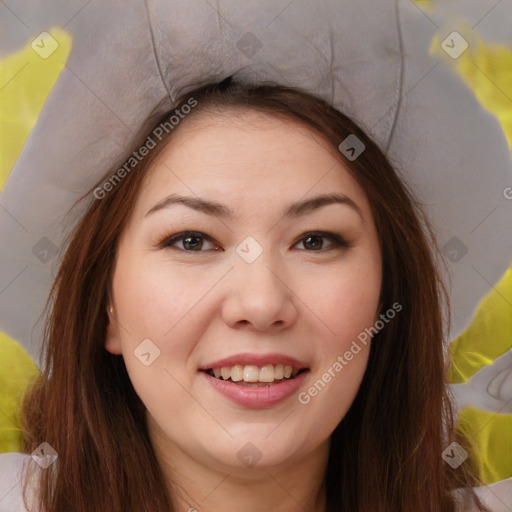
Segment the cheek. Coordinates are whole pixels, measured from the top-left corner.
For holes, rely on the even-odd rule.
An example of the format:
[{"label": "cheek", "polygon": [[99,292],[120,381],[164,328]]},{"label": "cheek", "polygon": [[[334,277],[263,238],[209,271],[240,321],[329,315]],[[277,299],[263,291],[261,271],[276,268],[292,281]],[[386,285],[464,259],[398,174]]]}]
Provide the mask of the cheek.
[{"label": "cheek", "polygon": [[172,331],[183,327],[183,324],[219,278],[214,275],[209,274],[198,280],[197,273],[190,269],[177,267],[154,265],[142,265],[136,267],[125,265],[119,268],[119,274],[124,277],[116,282],[116,296],[120,314],[126,322],[127,330],[136,338],[155,338],[155,340],[163,340],[169,337]]},{"label": "cheek", "polygon": [[315,374],[314,378],[309,381],[307,386],[301,391],[297,398],[303,417],[309,418],[309,433],[304,437],[314,444],[314,440],[328,438],[347,413],[352,405],[360,387],[366,369],[369,352],[369,345],[360,345],[360,351],[349,361],[341,354],[333,359]]},{"label": "cheek", "polygon": [[371,254],[366,258],[353,258],[345,264],[330,272],[326,272],[323,268],[316,273],[310,273],[308,278],[302,286],[301,296],[308,297],[305,301],[317,318],[321,320],[323,339],[319,347],[324,356],[328,356],[332,359],[335,355],[342,354],[349,349],[354,340],[365,338],[365,329],[373,326],[378,317],[378,310],[382,280],[380,261]]},{"label": "cheek", "polygon": [[[191,357],[203,333],[206,323],[210,321],[214,310],[206,311],[205,306],[208,302],[208,293],[221,278],[225,274],[225,270],[202,272],[198,278],[197,269],[163,265],[130,265],[123,261],[114,277],[114,287],[120,323],[124,326],[121,330],[122,350],[129,375],[135,388],[148,408],[164,394],[172,396],[172,401],[183,402],[175,405],[186,405],[187,399],[177,382],[189,387],[195,372],[195,359]],[[141,352],[138,348],[143,340],[148,340],[155,344],[158,357],[146,368],[137,358],[135,354]]]},{"label": "cheek", "polygon": [[371,342],[370,329],[377,321],[382,277],[381,273],[380,254],[374,251],[369,251],[365,254],[359,254],[347,260],[335,270],[326,274],[325,270],[309,274],[302,291],[315,316],[322,321],[316,324],[322,326],[315,347],[317,358],[309,381],[298,397],[299,402],[315,420],[315,429],[328,436],[343,418],[352,404],[361,384],[367,365]]},{"label": "cheek", "polygon": [[316,341],[316,363],[306,384],[297,398],[300,405],[312,421],[312,429],[311,434],[315,439],[329,436],[349,410],[358,392],[366,370],[370,350],[371,338],[369,328],[375,324],[380,292],[380,272],[364,276],[356,272],[336,281],[336,285],[328,281],[324,282],[324,294],[316,293],[309,297],[314,306],[315,313],[326,327]]},{"label": "cheek", "polygon": [[[142,258],[137,266],[129,258],[121,262],[114,276],[114,288],[119,317],[124,327],[121,331],[123,356],[130,379],[136,391],[150,414],[165,423],[170,421],[169,411],[184,410],[190,406],[190,396],[184,393],[181,384],[188,388],[190,376],[187,371],[190,354],[193,350],[197,339],[190,330],[196,326],[190,322],[199,299],[207,290],[207,283],[202,284],[192,281],[178,270],[169,268],[165,270],[157,266],[145,265]],[[142,354],[150,352],[149,364],[145,366]],[[143,342],[147,348],[142,352],[139,348]]]}]

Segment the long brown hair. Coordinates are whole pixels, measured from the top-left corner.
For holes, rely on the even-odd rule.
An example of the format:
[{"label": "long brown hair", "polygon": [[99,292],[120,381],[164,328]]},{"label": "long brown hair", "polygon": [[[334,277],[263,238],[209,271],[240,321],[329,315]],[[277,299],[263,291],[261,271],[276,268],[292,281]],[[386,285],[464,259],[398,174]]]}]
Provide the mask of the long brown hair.
[{"label": "long brown hair", "polygon": [[[383,265],[382,311],[398,301],[404,310],[373,338],[366,372],[353,405],[332,434],[326,478],[327,512],[451,512],[462,499],[483,509],[470,487],[479,483],[470,473],[466,462],[453,471],[440,457],[444,449],[455,439],[471,453],[469,442],[456,433],[445,379],[444,310],[448,310],[447,294],[438,272],[438,252],[432,231],[422,210],[377,145],[352,121],[326,102],[297,89],[269,84],[248,87],[228,80],[189,92],[177,102],[178,109],[193,97],[198,103],[182,124],[204,110],[220,113],[245,107],[299,122],[318,132],[336,152],[339,144],[352,133],[365,143],[366,150],[352,162],[337,154],[367,194],[380,239]],[[45,360],[43,371],[25,397],[22,414],[27,454],[45,440],[58,452],[58,462],[40,474],[39,506],[48,512],[146,511],[158,512],[175,510],[149,438],[145,421],[145,409],[129,379],[122,356],[109,354],[104,347],[110,290],[118,240],[130,216],[148,168],[179,128],[170,129],[156,147],[100,200],[91,198],[94,187],[84,198],[92,201],[68,240],[65,254],[49,298],[44,342]],[[455,488],[468,488],[455,497]]]}]

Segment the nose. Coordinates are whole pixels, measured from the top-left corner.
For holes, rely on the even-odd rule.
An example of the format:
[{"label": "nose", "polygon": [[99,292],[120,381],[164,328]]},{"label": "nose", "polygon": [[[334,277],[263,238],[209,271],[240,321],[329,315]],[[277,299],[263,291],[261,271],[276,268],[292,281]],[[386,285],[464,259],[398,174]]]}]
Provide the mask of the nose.
[{"label": "nose", "polygon": [[240,258],[235,262],[234,269],[228,274],[227,295],[222,307],[222,317],[225,323],[232,328],[239,328],[243,326],[259,331],[278,331],[294,324],[297,318],[296,297],[294,293],[290,275],[273,261],[271,256],[264,251],[256,261],[248,263]]}]

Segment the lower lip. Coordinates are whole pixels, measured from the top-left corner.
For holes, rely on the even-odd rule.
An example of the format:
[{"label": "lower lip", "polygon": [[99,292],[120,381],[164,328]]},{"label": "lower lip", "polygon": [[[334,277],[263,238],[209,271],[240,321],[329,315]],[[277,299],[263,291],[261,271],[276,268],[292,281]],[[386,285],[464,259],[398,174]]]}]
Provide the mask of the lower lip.
[{"label": "lower lip", "polygon": [[215,378],[205,372],[201,372],[208,380],[213,387],[228,399],[235,403],[244,407],[256,409],[261,408],[269,408],[285,401],[297,392],[303,383],[310,370],[306,370],[298,375],[293,379],[269,386],[259,387],[251,387],[238,385],[234,383]]}]

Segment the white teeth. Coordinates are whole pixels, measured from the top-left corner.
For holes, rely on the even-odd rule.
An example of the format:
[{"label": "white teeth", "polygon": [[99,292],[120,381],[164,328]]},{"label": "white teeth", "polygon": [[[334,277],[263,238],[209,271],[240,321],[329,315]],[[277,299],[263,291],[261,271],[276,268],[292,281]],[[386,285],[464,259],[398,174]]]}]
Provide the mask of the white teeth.
[{"label": "white teeth", "polygon": [[235,382],[241,381],[243,378],[243,371],[244,367],[241,365],[236,365],[231,368],[231,380]]},{"label": "white teeth", "polygon": [[273,381],[275,377],[275,371],[273,365],[266,365],[259,370],[259,381],[262,382],[273,382]]},{"label": "white teeth", "polygon": [[259,368],[256,366],[251,365],[247,365],[244,367],[243,374],[243,380],[246,382],[258,382],[259,376]]},{"label": "white teeth", "polygon": [[266,383],[270,383],[276,380],[282,380],[297,376],[300,370],[289,365],[278,364],[276,365],[269,364],[261,367],[254,365],[238,365],[230,367],[212,368],[213,374],[216,378],[221,378],[225,380],[231,379],[234,383],[242,381],[249,383],[255,383],[259,382]]}]

